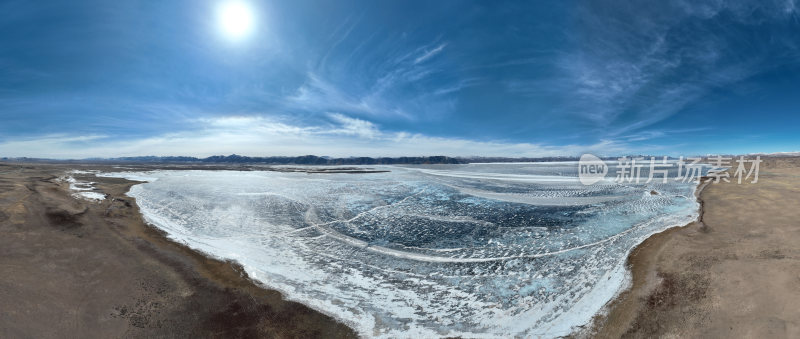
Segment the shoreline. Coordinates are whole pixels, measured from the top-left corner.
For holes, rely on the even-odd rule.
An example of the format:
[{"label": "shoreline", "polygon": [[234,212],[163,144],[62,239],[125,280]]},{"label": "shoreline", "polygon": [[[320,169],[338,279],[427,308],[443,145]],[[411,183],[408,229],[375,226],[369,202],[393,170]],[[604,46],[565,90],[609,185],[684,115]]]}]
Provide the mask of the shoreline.
[{"label": "shoreline", "polygon": [[762,166],[758,184],[735,182],[706,183],[697,195],[701,209],[696,221],[681,227],[674,227],[653,235],[632,250],[626,263],[631,272],[631,286],[609,302],[588,326],[570,337],[629,338],[656,337],[797,337],[800,333],[800,316],[795,307],[800,298],[800,253],[796,245],[800,239],[800,211],[795,207],[800,195],[800,160],[794,159],[771,159]]},{"label": "shoreline", "polygon": [[[160,237],[169,242],[179,247],[188,255],[198,259],[213,262],[212,266],[216,266],[236,272],[240,277],[246,281],[245,284],[249,292],[255,295],[278,293],[281,299],[287,302],[296,303],[301,305],[330,318],[337,323],[345,326],[355,334],[355,337],[359,337],[355,325],[340,317],[335,314],[313,306],[311,304],[292,297],[288,292],[278,287],[267,284],[254,278],[241,263],[233,259],[227,259],[213,254],[198,248],[193,248],[187,244],[181,242],[180,239],[174,238],[166,231],[155,225],[155,222],[149,221],[147,216],[140,211],[138,213],[143,223]],[[117,177],[110,177],[134,182],[129,187],[148,182]],[[211,279],[215,279],[226,278],[217,272],[212,272]],[[135,197],[129,196],[126,191],[126,197],[135,200]],[[242,284],[236,284],[237,288]]]},{"label": "shoreline", "polygon": [[[248,293],[256,297],[265,297],[272,298],[276,292],[283,301],[300,304],[333,319],[338,323],[344,325],[353,330],[351,326],[340,319],[298,301],[290,299],[285,292],[267,285],[251,277],[240,263],[234,260],[221,258],[201,250],[192,248],[185,244],[171,238],[168,233],[147,220],[136,205],[137,214],[147,228],[145,232],[151,234],[149,241],[165,241],[178,248],[184,254],[191,257],[201,265],[200,273],[217,282],[229,288],[243,289]],[[131,187],[146,182],[123,179],[130,182],[124,195],[135,203],[135,198],[127,194]]]},{"label": "shoreline", "polygon": [[182,253],[196,260],[201,266],[200,273],[228,288],[242,289],[254,297],[274,298],[276,292],[282,302],[296,303],[330,318],[337,323],[348,327],[349,330],[354,331],[352,327],[342,320],[298,301],[293,300],[283,291],[266,285],[250,276],[242,265],[234,260],[221,258],[198,249],[193,248],[170,237],[168,233],[146,220],[145,216],[139,209],[134,197],[127,194],[133,186],[148,182],[115,177],[111,177],[124,180],[129,182],[124,193],[125,197],[132,200],[139,218],[146,228],[145,232],[152,234],[148,240],[160,242],[164,241],[180,249]]},{"label": "shoreline", "polygon": [[621,337],[623,333],[618,330],[626,327],[634,320],[634,308],[635,297],[640,295],[648,286],[645,281],[649,261],[644,252],[656,242],[660,242],[661,238],[668,237],[677,230],[689,227],[703,225],[704,207],[705,203],[702,194],[712,182],[709,177],[701,177],[699,182],[695,187],[693,194],[698,204],[697,218],[693,221],[682,225],[675,225],[651,234],[631,249],[626,257],[624,264],[626,277],[626,284],[620,288],[613,298],[606,302],[588,324],[572,333],[569,337],[585,337],[616,338]]}]

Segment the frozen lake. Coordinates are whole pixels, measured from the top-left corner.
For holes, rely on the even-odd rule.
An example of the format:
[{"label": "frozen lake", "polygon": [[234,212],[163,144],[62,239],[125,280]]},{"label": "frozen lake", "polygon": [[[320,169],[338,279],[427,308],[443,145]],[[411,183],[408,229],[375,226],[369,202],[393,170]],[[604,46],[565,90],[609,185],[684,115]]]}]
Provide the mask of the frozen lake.
[{"label": "frozen lake", "polygon": [[625,259],[631,249],[649,235],[675,225],[682,225],[696,219],[698,206],[693,194],[696,185],[671,180],[667,183],[618,184],[608,180],[587,187],[579,183],[576,162],[555,163],[487,164],[378,167],[392,172],[363,174],[323,174],[223,171],[162,171],[103,174],[150,181],[133,187],[128,195],[135,197],[147,221],[166,231],[170,237],[211,255],[240,262],[254,278],[294,299],[338,318],[366,336],[393,337],[460,335],[474,337],[569,335],[573,326],[583,325],[626,284]]}]

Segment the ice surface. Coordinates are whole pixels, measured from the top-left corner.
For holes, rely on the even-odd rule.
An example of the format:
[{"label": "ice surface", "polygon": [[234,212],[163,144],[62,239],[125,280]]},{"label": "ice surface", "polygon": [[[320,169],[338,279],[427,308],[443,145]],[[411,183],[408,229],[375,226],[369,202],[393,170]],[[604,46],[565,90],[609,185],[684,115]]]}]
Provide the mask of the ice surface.
[{"label": "ice surface", "polygon": [[[694,184],[679,182],[619,185],[609,181],[587,187],[578,183],[575,163],[530,163],[522,164],[500,164],[386,167],[392,172],[360,175],[217,171],[164,171],[102,174],[150,181],[130,189],[147,221],[166,231],[172,238],[204,252],[240,262],[251,276],[305,304],[345,321],[366,336],[388,337],[441,336],[487,337],[567,335],[577,326],[588,323],[593,315],[626,284],[625,259],[631,249],[649,235],[674,225],[682,225],[696,218],[698,206],[693,196]],[[655,189],[660,195],[643,194]]]},{"label": "ice surface", "polygon": [[76,174],[93,174],[99,172],[96,170],[81,170],[73,169],[75,170],[70,170],[69,173]]},{"label": "ice surface", "polygon": [[74,193],[73,196],[89,200],[101,201],[105,199],[106,195],[102,193],[96,192],[77,192],[79,193]]},{"label": "ice surface", "polygon": [[[98,202],[104,200],[106,196],[105,194],[94,191],[94,182],[85,182],[77,180],[74,177],[65,175],[56,180],[69,183],[69,189],[74,192],[76,192],[71,195],[76,198]],[[67,172],[74,174],[90,174],[95,172],[75,170]]]}]

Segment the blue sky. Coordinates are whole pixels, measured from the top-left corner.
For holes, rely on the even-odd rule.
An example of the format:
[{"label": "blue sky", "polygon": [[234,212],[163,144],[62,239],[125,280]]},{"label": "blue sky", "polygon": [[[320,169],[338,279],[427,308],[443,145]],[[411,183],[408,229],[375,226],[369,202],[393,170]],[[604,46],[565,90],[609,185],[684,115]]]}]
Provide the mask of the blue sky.
[{"label": "blue sky", "polygon": [[[679,155],[800,151],[800,20],[796,0],[762,1],[309,1],[201,0],[181,1],[0,1],[0,156],[75,158],[96,156],[245,154],[254,156],[311,154],[335,156],[468,155],[534,156],[641,153]],[[234,37],[222,33],[219,8],[231,1],[239,1],[252,11],[253,25],[246,35]]]}]

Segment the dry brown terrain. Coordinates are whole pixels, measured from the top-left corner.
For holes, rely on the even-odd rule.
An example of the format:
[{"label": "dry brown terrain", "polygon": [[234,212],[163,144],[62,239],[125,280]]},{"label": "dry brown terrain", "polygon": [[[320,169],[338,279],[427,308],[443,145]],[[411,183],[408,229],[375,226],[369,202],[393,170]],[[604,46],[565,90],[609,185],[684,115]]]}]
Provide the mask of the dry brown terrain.
[{"label": "dry brown terrain", "polygon": [[650,238],[634,250],[629,259],[633,275],[633,287],[613,303],[609,315],[596,321],[597,331],[592,336],[607,338],[691,337],[696,338],[800,338],[800,167],[798,159],[770,159],[762,165],[759,182],[755,184],[720,183],[708,185],[700,195],[703,205],[703,221],[680,228],[673,228]]},{"label": "dry brown terrain", "polygon": [[143,224],[134,200],[124,195],[133,182],[121,179],[87,177],[83,179],[98,182],[96,188],[109,195],[101,204],[72,198],[67,184],[57,180],[58,176],[77,165],[61,165],[0,163],[0,338],[25,338],[214,337],[225,338],[248,337],[291,338],[321,337],[330,338],[355,337],[354,332],[331,318],[298,303],[283,300],[280,293],[261,288],[248,279],[235,265],[210,259],[169,241],[161,233]]},{"label": "dry brown terrain", "polygon": [[[98,182],[96,188],[110,196],[98,204],[72,198],[66,184],[56,179],[66,171],[81,165],[61,165],[0,163],[0,338],[55,337],[96,338],[137,337],[356,337],[352,330],[326,316],[297,303],[284,301],[279,293],[255,285],[233,264],[212,260],[173,242],[142,222],[134,200],[124,195],[133,182],[121,179],[75,176],[79,179]],[[758,184],[719,183],[707,186],[700,195],[704,207],[702,222],[665,231],[650,238],[634,250],[629,259],[633,275],[633,287],[613,302],[607,316],[598,318],[591,336],[605,338],[695,337],[700,338],[800,338],[800,177],[800,159],[770,159],[763,164]]]}]

